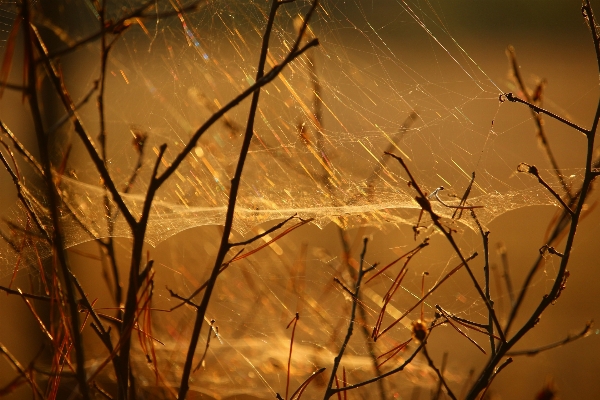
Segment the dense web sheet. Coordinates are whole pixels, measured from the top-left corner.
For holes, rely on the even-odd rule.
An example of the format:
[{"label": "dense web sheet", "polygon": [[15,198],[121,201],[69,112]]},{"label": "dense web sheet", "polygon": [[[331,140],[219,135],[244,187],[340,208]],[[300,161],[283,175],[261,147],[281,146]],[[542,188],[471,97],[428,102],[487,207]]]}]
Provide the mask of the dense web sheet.
[{"label": "dense web sheet", "polygon": [[[425,190],[431,193],[440,186],[446,187],[439,195],[448,204],[455,204],[468,186],[472,172],[477,173],[469,204],[483,206],[478,215],[484,225],[508,210],[530,205],[554,204],[554,200],[530,177],[513,174],[519,161],[511,156],[511,149],[497,148],[494,141],[502,132],[496,132],[492,122],[499,110],[499,88],[453,39],[434,9],[404,2],[383,6],[323,2],[307,36],[319,38],[321,45],[293,63],[262,92],[254,135],[236,210],[235,229],[242,234],[261,222],[290,217],[314,218],[320,227],[333,220],[345,227],[366,221],[370,224],[414,224],[417,214],[404,211],[418,208],[403,172],[395,161],[382,155],[387,150],[404,158]],[[256,57],[265,18],[263,5],[256,2],[209,2],[198,11],[167,19],[141,19],[117,42],[109,60],[106,99],[111,173],[124,189],[139,157],[132,144],[135,135],[145,138],[142,170],[125,197],[132,210],[140,210],[148,179],[159,145],[167,143],[166,163],[173,159],[194,131],[206,118],[254,81]],[[185,229],[222,222],[246,118],[247,103],[242,103],[207,132],[174,178],[162,188],[154,205],[146,241],[154,245]],[[65,197],[79,219],[99,236],[108,235],[101,202],[105,192],[95,184],[97,177],[80,144],[74,139],[69,165],[76,175],[62,177],[61,184]],[[302,2],[282,8],[271,43],[268,64],[281,61],[293,42],[303,6]],[[97,66],[84,64],[98,49],[90,45],[73,55],[84,80],[72,83],[73,98],[85,94],[97,72]],[[92,133],[97,125],[95,103],[91,100],[81,111]],[[72,219],[69,246],[91,238]],[[114,236],[130,236],[123,219],[115,216]],[[436,201],[436,212],[448,217],[455,212]],[[472,227],[471,217],[460,220]]]}]

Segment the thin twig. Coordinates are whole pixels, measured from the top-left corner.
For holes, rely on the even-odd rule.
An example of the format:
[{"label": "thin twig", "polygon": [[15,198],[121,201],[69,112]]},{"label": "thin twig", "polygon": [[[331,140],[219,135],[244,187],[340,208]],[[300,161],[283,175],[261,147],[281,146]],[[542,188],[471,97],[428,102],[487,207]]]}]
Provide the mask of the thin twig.
[{"label": "thin twig", "polygon": [[[446,314],[444,310],[441,307],[437,306],[438,311],[442,314],[448,323],[461,335],[466,338],[478,348],[482,353],[487,354],[483,348],[452,322],[452,318]],[[494,337],[490,335],[490,337],[492,340],[492,348],[494,348],[493,341]]]},{"label": "thin twig", "polygon": [[2,286],[0,286],[0,290],[1,290],[9,294],[16,295],[42,301],[50,301],[53,299],[50,297],[42,295],[38,295],[27,293],[20,291],[20,289],[15,290]]},{"label": "thin twig", "polygon": [[213,334],[215,321],[213,318],[210,322],[210,329],[209,329],[205,348],[202,356],[193,372],[195,372],[199,370],[204,364],[205,359],[209,348],[211,338]]},{"label": "thin twig", "polygon": [[564,345],[584,337],[588,335],[592,327],[593,323],[591,321],[587,323],[582,331],[574,335],[569,335],[564,339],[560,341],[547,345],[533,349],[516,351],[507,352],[506,355],[511,356],[532,356],[536,355],[541,352],[553,349]]},{"label": "thin twig", "polygon": [[327,369],[325,368],[320,368],[311,374],[298,388],[292,395],[290,399],[291,400],[299,400],[304,391],[313,380],[319,375]]},{"label": "thin twig", "polygon": [[451,232],[445,229],[440,221],[441,217],[436,214],[432,209],[431,204],[412,175],[410,171],[402,158],[390,153],[385,153],[396,159],[401,165],[409,177],[412,186],[417,191],[418,195],[415,199],[422,209],[429,214],[434,224],[444,235],[464,265],[480,297],[484,302],[495,324],[502,342],[506,341],[505,337],[492,305],[485,295],[467,262],[451,234]]},{"label": "thin twig", "polygon": [[[541,315],[558,297],[564,288],[565,280],[568,275],[567,267],[572,252],[577,229],[587,196],[590,190],[591,184],[595,176],[592,172],[594,149],[594,141],[600,120],[600,99],[599,99],[591,129],[587,131],[575,126],[573,128],[586,134],[587,144],[585,167],[585,174],[573,213],[570,217],[570,224],[563,255],[560,260],[560,264],[552,288],[543,298],[524,324],[508,342],[501,346],[495,356],[490,359],[467,395],[466,400],[473,400],[483,391],[487,388],[498,371],[495,368],[509,350],[528,332],[537,324]],[[596,22],[589,0],[585,0],[582,9],[584,16],[590,28],[596,52],[598,65],[600,73],[600,38],[598,34]],[[521,295],[512,310],[509,325],[514,319],[518,304],[520,305]],[[531,271],[531,275],[536,271]]]},{"label": "thin twig", "polygon": [[[471,215],[475,221],[483,241],[484,253],[484,272],[485,286],[484,284],[485,295],[489,303],[493,306],[494,304],[491,298],[490,291],[490,274],[489,251],[489,231],[484,231],[482,226],[478,219],[474,210],[471,210]],[[491,314],[488,311],[488,326],[485,328],[489,336],[491,355],[495,354],[496,348],[494,340],[494,326]],[[473,172],[473,178],[475,176]]]},{"label": "thin twig", "polygon": [[50,241],[51,239],[51,235],[48,229],[41,220],[40,216],[38,216],[33,206],[30,201],[28,193],[25,187],[21,183],[20,179],[10,166],[6,159],[0,150],[0,160],[11,177],[14,185],[17,191],[17,195],[21,203],[25,209],[27,213],[32,219],[43,236],[42,236],[45,240]]},{"label": "thin twig", "polygon": [[186,146],[156,181],[157,187],[170,176],[193,149],[202,134],[216,121],[230,109],[234,107],[243,99],[251,94],[252,96],[246,129],[235,172],[231,184],[225,222],[219,250],[201,302],[198,309],[182,374],[178,398],[182,400],[186,397],[189,387],[189,377],[198,340],[210,299],[226,255],[230,249],[229,236],[232,230],[235,208],[243,169],[253,135],[254,124],[260,92],[260,88],[275,78],[286,65],[312,47],[318,45],[318,40],[313,40],[301,48],[300,43],[311,17],[317,6],[319,0],[314,0],[304,19],[303,24],[295,43],[284,60],[278,65],[272,68],[270,72],[265,75],[264,71],[271,33],[277,11],[282,2],[278,0],[273,0],[262,42],[255,82],[252,86],[244,91],[227,105],[214,114],[196,132]]},{"label": "thin twig", "polygon": [[[557,177],[559,180],[568,198],[571,199],[572,197],[569,186],[563,176],[549,144],[545,131],[544,125],[540,114],[534,110],[530,109],[533,118],[536,124],[538,136]],[[507,53],[511,62],[512,70],[521,91],[527,102],[532,103],[534,102],[521,76],[519,66],[516,57],[516,53],[514,47],[508,46]]]},{"label": "thin twig", "polygon": [[551,112],[519,98],[512,93],[506,93],[500,96],[503,98],[506,98],[508,101],[521,103],[526,105],[536,112],[545,114],[555,119],[588,136],[591,134],[591,131],[581,127],[576,124],[569,121],[564,118],[557,115]]},{"label": "thin twig", "polygon": [[53,59],[71,52],[86,44],[90,43],[109,33],[120,32],[127,27],[127,22],[136,18],[160,18],[173,16],[179,13],[194,10],[199,7],[200,3],[207,1],[205,0],[197,0],[175,12],[170,12],[150,14],[145,14],[146,11],[157,4],[155,0],[148,0],[137,8],[114,22],[106,24],[104,28],[82,39],[77,41],[68,47],[49,54],[50,59]]},{"label": "thin twig", "polygon": [[515,304],[514,291],[511,278],[509,266],[507,250],[503,243],[499,243],[497,246],[497,250],[501,258],[503,269],[503,276],[510,301],[511,307]]},{"label": "thin twig", "polygon": [[538,170],[536,166],[534,166],[524,163],[518,164],[517,171],[520,172],[526,172],[534,176],[538,179],[539,183],[547,189],[559,202],[563,207],[571,216],[574,214],[570,207],[566,204],[559,194],[550,187],[540,175]]},{"label": "thin twig", "polygon": [[424,344],[427,340],[432,331],[432,329],[435,325],[437,321],[435,319],[431,324],[428,332],[426,337],[419,345],[411,355],[398,367],[378,376],[368,380],[355,384],[346,386],[343,388],[332,389],[329,397],[334,394],[344,391],[351,390],[374,383],[380,380],[404,370],[413,360],[422,349]]},{"label": "thin twig", "polygon": [[424,343],[422,348],[422,352],[425,357],[427,361],[429,366],[433,369],[438,377],[439,380],[441,385],[443,385],[446,390],[447,393],[451,399],[456,400],[456,397],[448,385],[443,377],[442,373],[440,371],[435,365],[433,361],[429,355],[427,349],[426,344]]},{"label": "thin twig", "polygon": [[[444,352],[443,354],[442,363],[440,370],[441,375],[442,377],[445,372],[448,358],[448,352]],[[439,400],[442,393],[442,389],[443,385],[441,379],[438,385],[437,391],[433,399],[434,400]]]},{"label": "thin twig", "polygon": [[44,64],[48,76],[53,84],[65,107],[70,113],[75,130],[85,146],[87,151],[103,181],[103,185],[108,189],[124,217],[130,227],[136,226],[136,221],[133,215],[129,210],[125,203],[109,173],[100,155],[89,134],[85,129],[70,95],[65,86],[61,75],[49,58],[48,51],[38,31],[32,26],[34,42],[41,56],[41,60]]},{"label": "thin twig", "polygon": [[484,399],[486,394],[494,379],[503,369],[511,363],[513,362],[513,359],[510,357],[505,360],[505,362],[500,365],[494,372],[490,379],[488,384],[485,389],[482,393],[480,397],[482,399]]},{"label": "thin twig", "polygon": [[13,143],[18,152],[24,157],[26,161],[30,163],[38,173],[41,177],[44,174],[42,166],[39,163],[35,158],[25,147],[3,121],[0,121],[0,125],[3,131],[9,138]]},{"label": "thin twig", "polygon": [[[433,197],[441,204],[445,207],[450,208],[457,210],[470,210],[484,208],[484,206],[470,206],[458,205],[456,206],[445,203],[444,201],[440,199],[439,194],[440,191],[444,190],[444,186],[441,186],[437,188],[429,195],[430,198]],[[462,204],[462,199],[461,202]]]},{"label": "thin twig", "polygon": [[354,290],[352,307],[350,316],[350,320],[344,341],[343,341],[337,356],[335,357],[328,385],[327,385],[324,397],[325,400],[329,398],[333,393],[332,385],[347,345],[353,333],[353,329],[356,315],[356,311],[358,304],[358,295],[364,274],[364,270],[363,267],[365,254],[366,254],[368,239],[364,237],[363,242],[363,249],[360,258],[360,262]]},{"label": "thin twig", "polygon": [[287,371],[286,386],[285,399],[288,400],[289,386],[291,370],[291,366],[292,354],[296,326],[300,316],[298,312],[296,312],[295,316],[291,322],[290,322],[286,328],[287,329],[293,324],[290,342],[290,348],[288,360]]},{"label": "thin twig", "polygon": [[49,155],[50,148],[44,126],[40,108],[37,90],[37,76],[36,59],[33,46],[36,42],[35,28],[31,25],[30,4],[26,0],[22,4],[21,13],[23,18],[24,32],[24,43],[26,58],[28,62],[27,68],[28,100],[34,124],[45,182],[49,208],[53,227],[52,236],[52,246],[65,282],[68,305],[70,316],[70,332],[76,358],[77,378],[80,392],[84,400],[90,399],[89,387],[86,380],[85,361],[83,342],[79,329],[79,318],[69,263],[65,250],[64,240],[60,222],[59,208],[60,198],[52,176],[52,167]]},{"label": "thin twig", "polygon": [[[406,311],[397,319],[385,329],[379,333],[376,337],[374,337],[375,340],[391,329],[393,327],[411,312],[416,308],[430,295],[448,279],[457,271],[465,265],[465,262],[461,262],[459,265],[454,268],[448,273],[429,290],[421,299]],[[469,261],[476,257],[478,254],[475,252],[469,257],[465,261]]]},{"label": "thin twig", "polygon": [[34,392],[38,396],[42,399],[46,398],[43,393],[35,381],[25,369],[13,355],[9,351],[4,345],[0,344],[0,353],[2,353],[12,366],[19,374],[23,378],[27,381]]},{"label": "thin twig", "polygon": [[289,217],[283,221],[273,226],[267,230],[244,241],[231,243],[230,244],[231,247],[242,246],[244,246],[253,242],[263,237],[268,235],[273,232],[280,229],[284,225],[291,220],[297,217],[295,213],[293,216]]},{"label": "thin twig", "polygon": [[[513,304],[506,325],[505,332],[508,332],[514,322],[533,279],[535,275],[541,268],[541,264],[544,260],[543,254],[540,254],[530,269]],[[555,219],[554,227],[552,231],[547,237],[547,242],[548,244],[557,242],[563,235],[572,220],[572,216],[563,209],[562,213]],[[569,203],[569,208],[575,207],[579,200],[583,186],[573,195],[573,196]],[[600,156],[592,164],[592,169],[600,167]],[[591,193],[592,187],[589,187],[588,194]]]}]

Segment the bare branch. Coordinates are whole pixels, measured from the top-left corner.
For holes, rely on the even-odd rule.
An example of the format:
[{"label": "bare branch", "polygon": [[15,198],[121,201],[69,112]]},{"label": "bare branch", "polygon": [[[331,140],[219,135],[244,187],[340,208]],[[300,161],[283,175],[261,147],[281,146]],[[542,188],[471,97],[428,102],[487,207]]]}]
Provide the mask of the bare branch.
[{"label": "bare branch", "polygon": [[584,337],[588,336],[592,327],[593,322],[591,321],[587,323],[582,331],[574,335],[569,335],[564,339],[560,341],[547,345],[534,349],[507,352],[506,355],[511,356],[532,356],[536,355],[541,352],[553,349],[564,345]]},{"label": "bare branch", "polygon": [[558,193],[548,185],[540,175],[537,167],[524,163],[518,164],[517,171],[520,172],[526,172],[536,177],[541,184],[554,196],[568,213],[573,216],[574,212],[570,208],[564,201]]},{"label": "bare branch", "polygon": [[587,136],[591,134],[590,131],[575,124],[558,115],[551,112],[526,101],[519,98],[513,95],[513,93],[506,93],[502,95],[501,94],[501,98],[506,98],[508,101],[521,103],[526,105],[536,112],[545,114],[563,123],[580,132],[585,134]]}]

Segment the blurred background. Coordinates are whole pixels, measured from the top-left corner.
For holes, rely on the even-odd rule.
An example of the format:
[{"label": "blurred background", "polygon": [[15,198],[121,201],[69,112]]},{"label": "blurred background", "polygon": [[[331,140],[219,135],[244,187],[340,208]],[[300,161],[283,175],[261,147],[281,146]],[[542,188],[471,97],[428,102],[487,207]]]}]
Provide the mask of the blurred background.
[{"label": "blurred background", "polygon": [[[402,288],[390,304],[402,313],[420,297],[422,272],[429,272],[424,288],[430,288],[458,263],[447,242],[426,221],[416,241],[412,228],[419,214],[400,166],[380,156],[393,142],[392,152],[405,158],[416,178],[429,193],[443,185],[442,198],[451,203],[467,189],[472,171],[477,173],[470,204],[485,206],[478,215],[490,234],[493,297],[501,321],[506,321],[510,304],[502,255],[506,256],[514,289],[519,290],[546,239],[548,224],[560,209],[534,178],[515,173],[520,162],[536,165],[555,189],[561,189],[536,135],[536,127],[527,107],[498,100],[501,92],[519,92],[505,51],[513,45],[524,82],[532,91],[545,80],[542,106],[582,126],[590,127],[598,104],[598,70],[592,40],[578,3],[567,1],[322,1],[306,39],[318,36],[321,46],[288,66],[282,76],[263,90],[251,153],[245,170],[236,223],[235,241],[257,234],[290,215],[315,219],[257,253],[233,264],[220,278],[208,314],[220,331],[219,339],[212,337],[203,368],[192,376],[192,395],[201,398],[270,398],[284,392],[290,330],[285,328],[296,312],[300,313],[294,345],[292,383],[294,389],[317,367],[330,367],[347,327],[351,300],[333,280],[335,276],[351,288],[353,275],[344,258],[341,234],[345,232],[353,260],[358,260],[364,236],[370,238],[365,263],[386,265],[430,236],[430,245],[412,260]],[[168,143],[167,159],[173,158],[199,124],[252,82],[268,3],[261,1],[206,1],[198,10],[163,19],[151,16],[128,21],[129,27],[116,41],[108,61],[106,95],[109,164],[116,181],[125,183],[139,158],[132,142],[136,134],[147,137],[142,168],[127,203],[139,208],[158,145]],[[248,103],[244,102],[204,136],[181,171],[159,193],[147,238],[149,255],[156,260],[153,308],[165,310],[177,304],[165,287],[186,296],[208,277],[218,246],[229,184],[245,125]],[[593,326],[590,336],[532,357],[518,357],[493,381],[488,398],[534,399],[545,385],[554,385],[561,399],[598,397],[599,331]],[[516,348],[537,348],[581,331],[588,320],[600,320],[600,301],[597,296],[600,218],[594,210],[580,223],[566,290]],[[71,147],[62,187],[82,219],[104,236],[107,231],[98,176],[68,123],[60,125],[51,139],[57,166]],[[147,388],[177,386],[194,313],[181,307],[174,312],[154,312],[153,334],[165,344],[156,351],[165,384],[158,384],[141,351],[135,360],[139,379]],[[51,51],[57,52],[99,30],[92,2],[35,1],[36,22]],[[0,341],[25,366],[41,352],[44,360],[44,341],[32,315],[19,297],[0,295]],[[446,378],[456,394],[461,393],[488,358],[448,326],[435,329],[429,340],[430,351],[438,367],[447,352]],[[116,306],[106,285],[97,245],[67,216],[64,222],[75,272],[91,298],[110,315]],[[410,321],[420,318],[416,309],[403,323],[370,346],[361,327],[356,329],[343,364],[352,383],[374,376],[369,346],[379,355],[411,337]],[[486,323],[485,309],[465,271],[460,271],[434,293],[425,308],[426,321],[434,318],[435,303],[460,317]],[[582,177],[586,143],[582,135],[550,119],[543,118],[550,146],[568,184],[576,188]],[[94,41],[60,57],[67,87],[76,103],[86,98],[99,74],[99,44]],[[409,369],[382,382],[388,398],[426,399],[437,386],[437,379],[419,356]],[[34,155],[38,151],[23,94],[6,88],[0,102],[0,116]],[[282,59],[295,38],[298,21],[309,3],[300,1],[282,8],[271,45],[270,66]],[[560,260],[549,255],[536,275],[515,325],[522,324],[552,284]],[[363,327],[371,330],[381,309],[381,301],[400,266],[365,285]],[[15,274],[16,257],[3,248],[0,283],[34,291],[40,288],[40,275],[23,264]],[[447,219],[465,256],[482,249],[482,241],[471,218]],[[3,221],[19,220],[16,196],[9,174],[1,174]],[[1,48],[5,53],[19,5],[14,1],[0,1]],[[125,223],[116,219],[115,232],[121,275],[125,278],[130,243]],[[56,96],[41,82],[47,127],[53,127],[64,115]],[[98,132],[96,93],[79,110],[93,138]],[[22,83],[22,40],[19,35],[8,82]],[[116,20],[143,2],[108,2],[108,17]],[[89,330],[86,337],[91,370],[104,353]],[[0,389],[15,377],[7,362],[0,363]],[[324,383],[316,381],[305,398],[318,398]],[[400,364],[408,350],[382,367],[383,372]],[[24,168],[30,189],[36,196],[36,177]],[[25,386],[10,394],[9,398],[32,397]],[[482,255],[471,264],[482,282]],[[470,334],[483,347],[489,342],[483,334]],[[368,398],[382,388],[373,386],[359,395]],[[449,218],[453,213],[438,203],[435,210]],[[182,5],[157,2],[160,11]],[[157,389],[146,394],[150,398],[164,395]],[[110,389],[110,373],[102,383]],[[598,195],[591,194],[590,209]]]}]

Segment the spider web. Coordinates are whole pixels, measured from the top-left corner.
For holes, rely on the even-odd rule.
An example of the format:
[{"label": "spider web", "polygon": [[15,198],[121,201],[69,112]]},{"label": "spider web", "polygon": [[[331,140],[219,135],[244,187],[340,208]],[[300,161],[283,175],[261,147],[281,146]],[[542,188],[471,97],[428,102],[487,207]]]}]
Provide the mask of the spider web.
[{"label": "spider web", "polygon": [[[478,230],[472,217],[453,209],[476,174],[468,201],[484,226],[511,210],[534,205],[557,205],[557,201],[532,177],[515,172],[524,154],[506,145],[503,139],[522,124],[531,124],[528,117],[510,121],[499,98],[506,82],[495,82],[455,40],[438,7],[422,1],[395,1],[381,5],[361,1],[347,2],[323,0],[304,40],[319,38],[320,45],[290,64],[273,82],[262,89],[249,156],[245,164],[233,227],[241,236],[294,215],[332,233],[331,222],[346,230],[368,226],[381,230],[417,225],[420,207],[400,165],[383,151],[394,153],[405,160],[418,183],[431,197],[435,212],[456,229]],[[172,17],[129,20],[131,26],[116,42],[108,60],[105,100],[108,138],[108,166],[129,208],[139,216],[159,146],[166,143],[165,164],[173,160],[196,130],[212,114],[253,82],[267,10],[263,1],[209,1],[197,10]],[[295,352],[299,359],[293,376],[299,380],[332,359],[329,347],[347,327],[349,302],[343,290],[332,290],[332,277],[353,278],[342,270],[343,263],[323,246],[302,254],[297,243],[283,241],[269,247],[273,251],[226,274],[227,285],[219,295],[218,321],[234,321],[229,330],[223,323],[206,362],[213,370],[192,379],[197,389],[224,394],[280,392],[289,340],[282,321],[294,310],[289,298],[304,304],[302,314],[330,343],[324,345],[310,327],[302,327]],[[247,100],[226,115],[206,133],[175,175],[161,188],[153,204],[145,242],[153,246],[165,245],[170,238],[192,228],[206,231],[224,222],[230,184],[239,154],[249,107]],[[131,237],[130,230],[114,204],[109,219],[103,206],[106,192],[98,182],[98,174],[68,123],[59,127],[57,165],[63,161],[69,147],[67,167],[59,176],[61,193],[68,207],[63,213],[67,248],[100,237]],[[73,99],[84,99],[99,75],[98,43],[92,43],[63,58],[63,72]],[[308,3],[301,1],[281,6],[269,47],[268,66],[273,66],[287,56]],[[453,313],[468,318],[485,318],[487,310],[472,286],[460,279],[448,282],[449,290],[439,294],[440,303]],[[395,319],[420,296],[421,273],[426,269],[440,278],[458,263],[451,255],[437,260],[427,255],[403,285],[405,299],[389,306],[388,314]],[[180,366],[187,344],[177,333],[188,325],[191,312],[182,317],[166,316],[163,332],[171,338],[156,357]],[[165,264],[177,272],[173,286],[188,294],[196,288],[185,253],[193,251],[173,243]],[[93,7],[75,6],[82,23],[61,33],[73,40],[93,33],[98,24]],[[370,364],[364,343],[353,343],[345,364],[357,382]],[[370,318],[376,318],[383,294],[393,279],[391,273],[363,291]],[[94,100],[80,106],[80,114],[88,130],[95,133],[100,121]],[[405,340],[412,319],[405,318],[402,334],[383,340],[387,348]],[[581,169],[572,164],[562,172],[569,183],[581,181]],[[418,360],[409,368],[408,381],[417,382],[426,372]],[[142,3],[130,1],[125,9],[108,10],[113,21]],[[555,191],[562,192],[552,170],[539,169]],[[179,369],[163,370],[166,380],[176,386]],[[10,275],[15,260],[7,256],[0,276]],[[42,195],[30,188],[42,212],[47,205]],[[257,297],[266,304],[260,319],[254,309]],[[268,269],[281,262],[292,277]],[[172,5],[159,3],[157,11],[173,10]],[[213,253],[205,247],[193,260]],[[434,300],[425,305],[432,315]],[[459,380],[459,375],[449,372],[449,379]],[[431,386],[436,380],[431,376],[424,386]],[[308,278],[298,270],[312,270]],[[141,369],[146,359],[135,359]],[[141,168],[132,180],[139,159]],[[233,371],[223,360],[236,364]],[[145,374],[140,381],[151,382]],[[144,137],[143,152],[138,149]]]},{"label": "spider web", "polygon": [[[468,202],[483,207],[477,214],[484,225],[508,211],[525,206],[556,203],[554,199],[530,177],[516,175],[511,153],[494,146],[499,135],[492,123],[500,108],[498,97],[502,91],[450,36],[435,10],[404,2],[395,3],[385,15],[358,2],[351,7],[324,2],[307,35],[320,38],[320,46],[292,63],[273,83],[263,90],[256,119],[253,143],[244,169],[234,227],[242,235],[260,223],[289,217],[312,218],[322,227],[333,221],[346,228],[362,224],[414,224],[418,213],[406,211],[419,209],[403,170],[382,152],[390,151],[404,158],[424,190],[430,193],[442,185],[447,191],[439,193],[446,204],[456,205],[462,195],[475,171],[476,179]],[[167,143],[166,163],[173,159],[195,130],[206,118],[254,81],[257,50],[260,46],[264,8],[255,2],[210,2],[196,12],[165,20],[145,19],[119,40],[111,54],[106,92],[109,166],[116,182],[127,182],[137,160],[132,133],[147,136],[142,168],[126,199],[131,209],[140,211],[153,161],[160,145]],[[205,134],[175,177],[162,188],[154,204],[146,240],[153,246],[179,232],[197,226],[219,224],[224,220],[230,183],[237,160],[247,112],[247,101],[231,112]],[[62,188],[80,219],[100,236],[107,234],[103,209],[95,206],[103,201],[104,189],[88,183],[97,180],[94,170],[74,143],[78,155],[68,160],[78,179],[62,178]],[[282,7],[270,45],[269,65],[283,59],[294,40],[303,4]],[[91,102],[81,109],[91,128],[95,125],[96,106]],[[115,218],[114,236],[131,235],[123,219]],[[90,237],[75,228],[69,236],[70,246]],[[435,212],[450,217],[455,210],[435,201]],[[97,71],[91,66],[84,75],[95,78]],[[462,218],[461,222],[474,229],[472,218]],[[81,82],[73,91],[90,88]]]}]

